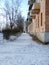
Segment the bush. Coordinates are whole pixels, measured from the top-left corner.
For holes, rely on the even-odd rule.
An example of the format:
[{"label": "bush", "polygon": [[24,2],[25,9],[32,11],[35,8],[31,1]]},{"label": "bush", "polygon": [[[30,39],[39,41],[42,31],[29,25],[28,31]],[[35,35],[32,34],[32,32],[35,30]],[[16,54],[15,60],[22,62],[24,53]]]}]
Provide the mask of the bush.
[{"label": "bush", "polygon": [[3,36],[3,38],[8,40],[11,34],[12,35],[13,35],[21,31],[20,30],[19,28],[15,28],[13,29],[6,29],[2,30]]}]

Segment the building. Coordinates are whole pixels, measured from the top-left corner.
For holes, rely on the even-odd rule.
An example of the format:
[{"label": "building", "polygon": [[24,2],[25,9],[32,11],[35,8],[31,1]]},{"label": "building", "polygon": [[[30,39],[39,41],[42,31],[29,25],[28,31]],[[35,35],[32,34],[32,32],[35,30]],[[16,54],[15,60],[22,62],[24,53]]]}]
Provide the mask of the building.
[{"label": "building", "polygon": [[[30,15],[28,15],[32,18],[32,22],[33,23],[29,24],[28,29],[29,27],[29,33],[33,35],[37,36],[40,41],[45,42],[49,42],[49,0],[31,0],[27,1],[29,2],[29,9]],[[32,6],[31,7],[31,5],[32,5]],[[31,32],[32,33],[30,33],[30,32]]]}]

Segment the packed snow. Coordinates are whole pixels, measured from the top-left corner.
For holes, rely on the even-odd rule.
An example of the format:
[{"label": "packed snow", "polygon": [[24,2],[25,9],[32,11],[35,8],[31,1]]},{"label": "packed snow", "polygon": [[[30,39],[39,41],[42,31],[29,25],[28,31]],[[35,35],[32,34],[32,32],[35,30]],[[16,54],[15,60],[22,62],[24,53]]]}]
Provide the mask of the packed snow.
[{"label": "packed snow", "polygon": [[[32,39],[29,35],[30,34],[24,33],[22,33],[19,37],[13,36],[10,37],[10,40],[7,40],[3,39],[3,35],[1,33],[0,36],[0,65],[49,65],[49,45],[44,45],[37,43],[34,41]],[[13,41],[13,39],[14,39],[14,40]]]}]

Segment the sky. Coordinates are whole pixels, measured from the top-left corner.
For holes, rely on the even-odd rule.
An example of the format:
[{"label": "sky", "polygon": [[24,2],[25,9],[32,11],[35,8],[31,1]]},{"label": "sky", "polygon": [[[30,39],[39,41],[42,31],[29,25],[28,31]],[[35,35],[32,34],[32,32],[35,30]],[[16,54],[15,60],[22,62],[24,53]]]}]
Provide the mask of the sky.
[{"label": "sky", "polygon": [[[27,18],[27,13],[28,13],[28,0],[22,0],[22,2],[21,2],[21,6],[20,5],[21,13],[23,17],[26,19]],[[5,21],[4,19],[6,18],[3,19],[3,17],[2,16],[0,16],[0,24],[3,24],[3,25],[7,23]],[[0,0],[0,8],[4,7],[4,0]],[[0,10],[0,13],[4,13],[4,11],[3,10]],[[10,1],[10,0],[9,0]],[[3,21],[4,20],[4,21]]]},{"label": "sky", "polygon": [[[22,0],[21,6],[20,7],[22,15],[25,19],[27,18],[28,6],[28,0]],[[1,6],[4,7],[4,2],[3,4],[4,0],[0,0],[0,8]],[[2,2],[1,3],[1,1],[2,1]]]},{"label": "sky", "polygon": [[24,18],[26,19],[27,18],[28,8],[28,0],[21,0],[23,1],[21,5],[22,16],[26,17]]}]

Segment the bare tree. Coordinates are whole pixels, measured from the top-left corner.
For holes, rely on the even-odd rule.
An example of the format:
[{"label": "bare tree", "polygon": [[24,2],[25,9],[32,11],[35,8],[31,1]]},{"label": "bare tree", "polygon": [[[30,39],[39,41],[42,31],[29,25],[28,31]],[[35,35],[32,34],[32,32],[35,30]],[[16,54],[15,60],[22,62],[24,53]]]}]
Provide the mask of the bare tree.
[{"label": "bare tree", "polygon": [[23,16],[19,13],[17,17],[18,18],[17,22],[17,26],[18,26],[21,32],[23,32],[24,24],[24,17],[21,17]]},{"label": "bare tree", "polygon": [[5,6],[6,12],[5,10],[6,14],[6,21],[9,16],[10,23],[11,29],[14,24],[16,20],[18,12],[19,12],[19,8],[21,3],[21,0],[5,0]]}]

